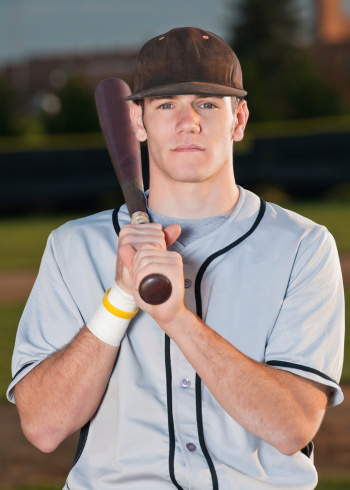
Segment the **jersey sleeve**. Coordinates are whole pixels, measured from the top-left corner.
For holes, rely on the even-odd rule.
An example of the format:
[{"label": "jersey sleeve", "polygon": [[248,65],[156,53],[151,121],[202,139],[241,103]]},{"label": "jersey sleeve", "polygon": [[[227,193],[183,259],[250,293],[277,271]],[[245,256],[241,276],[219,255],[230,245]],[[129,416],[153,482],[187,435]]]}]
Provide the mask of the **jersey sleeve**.
[{"label": "jersey sleeve", "polygon": [[345,320],[344,294],[341,269],[338,255],[334,239],[325,227],[320,227],[310,240],[301,243],[296,257],[286,293],[277,319],[267,344],[265,354],[265,362],[272,367],[288,370],[293,373],[310,379],[333,388],[332,392],[328,400],[328,406],[336,405],[342,402],[343,396],[339,383],[342,369],[344,350]]},{"label": "jersey sleeve", "polygon": [[56,258],[54,239],[52,233],[48,240],[37,277],[21,318],[17,333],[12,361],[12,374],[13,378],[7,390],[8,400],[15,403],[13,391],[14,386],[32,369],[43,360],[69,343],[79,331],[84,324],[82,317],[62,274]]}]

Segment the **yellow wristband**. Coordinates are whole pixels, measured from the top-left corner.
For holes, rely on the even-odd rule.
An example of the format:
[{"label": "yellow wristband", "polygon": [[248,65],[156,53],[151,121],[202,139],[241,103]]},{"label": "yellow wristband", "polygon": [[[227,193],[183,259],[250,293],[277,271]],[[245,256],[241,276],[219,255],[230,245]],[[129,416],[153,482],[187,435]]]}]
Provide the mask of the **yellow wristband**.
[{"label": "yellow wristband", "polygon": [[106,309],[112,314],[120,318],[126,319],[130,319],[134,317],[137,313],[139,309],[139,308],[132,312],[125,312],[113,306],[108,300],[107,296],[111,288],[109,288],[106,292],[103,298],[103,304]]}]

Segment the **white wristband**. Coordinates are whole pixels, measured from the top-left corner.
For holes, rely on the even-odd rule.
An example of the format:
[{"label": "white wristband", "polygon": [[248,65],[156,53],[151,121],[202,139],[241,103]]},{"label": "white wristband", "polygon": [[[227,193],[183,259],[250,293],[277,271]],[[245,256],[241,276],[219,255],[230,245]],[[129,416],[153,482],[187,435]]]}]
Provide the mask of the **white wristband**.
[{"label": "white wristband", "polygon": [[128,312],[134,312],[137,307],[136,303],[133,296],[129,294],[124,291],[118,286],[115,281],[108,294],[108,299],[111,304],[116,307],[123,311]]},{"label": "white wristband", "polygon": [[[108,311],[103,303],[97,310],[87,324],[87,328],[96,336],[101,340],[113,346],[119,346],[124,336],[130,322],[131,318],[122,318]],[[108,301],[110,304],[112,310],[116,308],[121,311],[119,312],[133,313],[137,308],[136,302],[132,296],[125,292],[115,283],[108,294]]]}]

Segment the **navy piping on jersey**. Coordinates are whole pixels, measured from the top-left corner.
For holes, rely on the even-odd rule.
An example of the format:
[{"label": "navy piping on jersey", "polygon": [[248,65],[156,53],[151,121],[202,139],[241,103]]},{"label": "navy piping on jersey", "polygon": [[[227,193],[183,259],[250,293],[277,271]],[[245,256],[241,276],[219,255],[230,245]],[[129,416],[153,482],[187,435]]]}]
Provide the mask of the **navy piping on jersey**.
[{"label": "navy piping on jersey", "polygon": [[34,364],[35,361],[30,361],[32,362],[29,362],[23,365],[17,372],[12,379],[12,381],[26,368],[31,365]]},{"label": "navy piping on jersey", "polygon": [[[253,233],[261,221],[266,209],[266,204],[264,200],[260,199],[260,207],[258,215],[251,228],[242,236],[229,245],[213,254],[206,259],[198,271],[195,282],[195,294],[197,315],[202,319],[201,283],[206,270],[213,260],[229,251],[242,242]],[[215,468],[205,444],[202,411],[202,386],[201,379],[197,373],[196,375],[196,403],[197,425],[199,439],[202,451],[207,461],[208,466],[210,470],[212,479],[213,490],[218,490],[219,486]]]},{"label": "navy piping on jersey", "polygon": [[175,432],[173,415],[172,396],[172,375],[171,366],[170,345],[170,340],[169,336],[165,333],[165,364],[166,374],[167,396],[168,423],[169,437],[169,472],[170,478],[175,487],[179,490],[183,490],[181,486],[177,482],[175,476],[174,464],[175,458]]},{"label": "navy piping on jersey", "polygon": [[300,450],[303,454],[305,454],[310,459],[313,452],[314,448],[314,445],[312,441],[310,441],[305,447]]},{"label": "navy piping on jersey", "polygon": [[[165,361],[167,384],[168,423],[169,431],[169,473],[172,483],[180,490],[183,488],[177,483],[174,472],[175,448],[175,435],[172,405],[172,379],[170,349],[170,338],[165,334]],[[195,291],[197,314],[202,319],[201,281],[207,268],[213,260],[227,252],[239,244],[255,231],[261,220],[266,210],[266,205],[265,201],[261,199],[259,212],[257,217],[250,230],[241,237],[226,247],[213,254],[207,258],[198,271],[195,283]],[[205,443],[203,424],[202,408],[201,379],[196,373],[196,410],[198,437],[203,454],[205,457],[211,474],[213,486],[213,490],[218,490],[219,486],[215,468]],[[119,208],[113,211],[112,219],[114,228],[117,234],[119,234],[120,228],[118,220],[118,216]]]},{"label": "navy piping on jersey", "polygon": [[119,237],[120,230],[120,227],[118,219],[118,214],[121,206],[118,206],[120,207],[114,209],[112,215],[112,222],[116,233]]},{"label": "navy piping on jersey", "polygon": [[292,368],[301,370],[306,372],[310,372],[319,376],[334,383],[338,386],[340,385],[333,379],[327,375],[313,368],[285,361],[271,360],[272,361],[268,361],[265,363],[272,366],[281,367]]},{"label": "navy piping on jersey", "polygon": [[[165,333],[165,365],[166,379],[167,401],[168,421],[169,443],[169,458],[168,456],[169,474],[170,478],[174,486],[179,490],[183,490],[176,480],[175,473],[174,462],[175,464],[175,432],[173,415],[172,394],[172,378],[171,363],[170,348],[171,346],[170,339]],[[120,227],[118,219],[119,208],[114,209],[112,216],[112,220],[114,228],[119,237]]]},{"label": "navy piping on jersey", "polygon": [[213,260],[229,251],[242,242],[250,235],[253,233],[259,224],[265,212],[266,208],[266,202],[262,199],[260,199],[260,207],[258,215],[254,223],[247,233],[246,233],[238,239],[230,244],[226,247],[216,252],[207,258],[201,266],[197,274],[195,282],[195,289],[196,305],[197,315],[202,319],[202,312],[201,289],[201,282],[204,274],[207,268]]},{"label": "navy piping on jersey", "polygon": [[207,462],[212,478],[213,490],[218,490],[219,488],[218,480],[216,472],[215,467],[209,453],[205,443],[203,425],[202,402],[202,396],[201,398],[202,388],[202,381],[198,374],[196,374],[195,392],[196,396],[196,410],[197,426],[198,436],[201,448],[204,456]]},{"label": "navy piping on jersey", "polygon": [[88,436],[90,425],[90,421],[88,421],[81,429],[78,443],[73,463],[71,469],[76,465],[84,449]]}]

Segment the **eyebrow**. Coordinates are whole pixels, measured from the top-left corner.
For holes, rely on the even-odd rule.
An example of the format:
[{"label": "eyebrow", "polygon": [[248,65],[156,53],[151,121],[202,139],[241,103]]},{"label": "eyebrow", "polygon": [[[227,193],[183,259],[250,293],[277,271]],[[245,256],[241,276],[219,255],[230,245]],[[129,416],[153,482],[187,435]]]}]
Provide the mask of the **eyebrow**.
[{"label": "eyebrow", "polygon": [[169,96],[163,95],[165,96],[156,96],[148,98],[149,102],[150,103],[154,101],[165,99],[176,99],[180,96],[175,95],[173,96]]},{"label": "eyebrow", "polygon": [[[175,95],[169,96],[165,95],[163,96],[156,96],[148,98],[150,104],[151,103],[154,101],[166,99],[170,99],[170,100],[174,99],[178,99],[180,95]],[[196,94],[188,94],[191,95],[196,95],[198,99],[199,98],[213,98],[211,97],[220,98],[222,99],[226,96],[220,95],[214,95]]]}]

